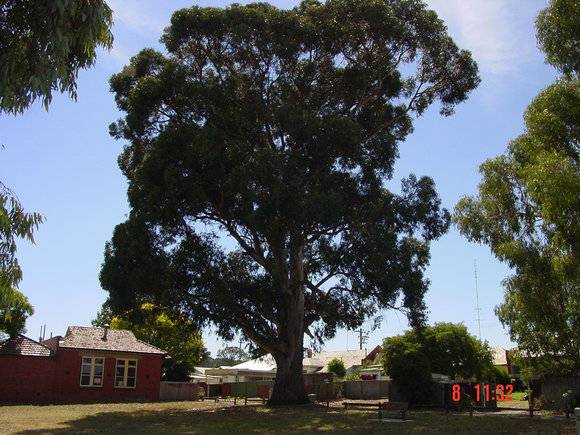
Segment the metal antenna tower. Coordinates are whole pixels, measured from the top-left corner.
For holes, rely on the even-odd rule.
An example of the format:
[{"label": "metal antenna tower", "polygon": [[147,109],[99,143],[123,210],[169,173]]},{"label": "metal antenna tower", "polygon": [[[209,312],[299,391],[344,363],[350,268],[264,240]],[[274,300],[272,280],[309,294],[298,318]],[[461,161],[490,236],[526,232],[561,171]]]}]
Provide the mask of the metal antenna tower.
[{"label": "metal antenna tower", "polygon": [[481,310],[479,305],[478,288],[478,284],[477,265],[476,260],[474,260],[474,271],[475,283],[476,305],[477,318],[479,337],[480,342],[481,340],[481,321],[480,314]]}]

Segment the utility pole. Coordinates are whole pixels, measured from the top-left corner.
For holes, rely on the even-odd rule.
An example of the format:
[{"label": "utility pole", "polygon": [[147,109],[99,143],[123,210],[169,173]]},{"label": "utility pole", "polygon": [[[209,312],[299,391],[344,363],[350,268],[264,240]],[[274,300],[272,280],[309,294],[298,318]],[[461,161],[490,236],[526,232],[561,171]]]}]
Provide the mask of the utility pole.
[{"label": "utility pole", "polygon": [[367,343],[368,335],[362,328],[357,331],[359,334],[359,350],[362,350],[363,348],[363,344]]},{"label": "utility pole", "polygon": [[474,271],[475,283],[476,305],[477,318],[479,337],[480,342],[481,340],[481,327],[480,310],[478,294],[478,282],[477,267],[476,260],[474,260]]}]

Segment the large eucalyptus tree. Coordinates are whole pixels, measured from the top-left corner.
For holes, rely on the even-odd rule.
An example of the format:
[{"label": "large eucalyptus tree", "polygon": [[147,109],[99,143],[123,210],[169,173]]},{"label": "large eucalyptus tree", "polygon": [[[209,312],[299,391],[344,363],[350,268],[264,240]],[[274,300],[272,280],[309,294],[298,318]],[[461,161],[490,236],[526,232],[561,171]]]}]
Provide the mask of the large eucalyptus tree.
[{"label": "large eucalyptus tree", "polygon": [[426,309],[423,299],[428,283],[422,274],[429,260],[429,242],[447,231],[449,220],[430,178],[410,176],[403,181],[400,193],[391,192],[385,185],[392,176],[399,145],[412,130],[412,120],[437,101],[442,115],[449,115],[479,82],[477,68],[469,53],[457,48],[440,19],[419,0],[334,0],[323,3],[309,0],[288,11],[265,4],[233,5],[225,9],[193,7],[176,12],[162,38],[167,54],[145,49],[110,81],[119,109],[127,115],[111,127],[113,136],[129,141],[118,162],[129,181],[130,219],[116,228],[112,242],[107,245],[101,279],[115,310],[122,310],[137,301],[153,299],[215,326],[224,338],[240,331],[277,361],[277,373],[271,404],[303,403],[307,400],[302,377],[303,340],[305,334],[321,342],[334,335],[338,327],[354,328],[383,309],[396,308],[406,311],[413,326],[423,324]]}]

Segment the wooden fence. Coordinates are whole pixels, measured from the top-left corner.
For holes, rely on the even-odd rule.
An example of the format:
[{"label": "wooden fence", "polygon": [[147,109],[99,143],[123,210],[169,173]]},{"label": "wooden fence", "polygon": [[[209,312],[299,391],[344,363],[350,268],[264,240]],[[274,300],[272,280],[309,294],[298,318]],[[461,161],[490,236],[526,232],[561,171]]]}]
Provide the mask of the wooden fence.
[{"label": "wooden fence", "polygon": [[160,401],[167,401],[192,400],[197,399],[199,392],[199,387],[197,383],[181,382],[176,382],[162,381],[160,385]]}]

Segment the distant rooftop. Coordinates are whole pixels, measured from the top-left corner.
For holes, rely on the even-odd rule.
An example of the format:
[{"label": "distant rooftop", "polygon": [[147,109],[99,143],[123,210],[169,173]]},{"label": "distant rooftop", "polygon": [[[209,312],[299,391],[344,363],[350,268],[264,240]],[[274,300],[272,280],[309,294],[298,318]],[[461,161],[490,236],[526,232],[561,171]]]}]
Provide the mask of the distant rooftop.
[{"label": "distant rooftop", "polygon": [[52,352],[50,348],[23,335],[19,335],[0,343],[0,354],[7,355],[36,356],[51,356]]}]

